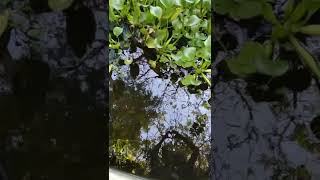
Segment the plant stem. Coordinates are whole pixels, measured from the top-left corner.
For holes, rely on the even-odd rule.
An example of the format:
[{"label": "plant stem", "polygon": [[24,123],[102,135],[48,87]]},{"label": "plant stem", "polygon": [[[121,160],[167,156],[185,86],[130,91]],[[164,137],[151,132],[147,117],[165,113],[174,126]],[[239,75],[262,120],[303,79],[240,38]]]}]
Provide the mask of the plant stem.
[{"label": "plant stem", "polygon": [[208,84],[210,87],[211,85],[211,84],[210,80],[206,77],[204,73],[201,73],[201,75]]},{"label": "plant stem", "polygon": [[308,67],[314,74],[319,80],[320,78],[320,71],[318,63],[317,63],[313,57],[306,49],[301,46],[299,42],[294,36],[290,35],[289,38],[290,41],[298,53],[302,58],[304,64],[308,66]]}]

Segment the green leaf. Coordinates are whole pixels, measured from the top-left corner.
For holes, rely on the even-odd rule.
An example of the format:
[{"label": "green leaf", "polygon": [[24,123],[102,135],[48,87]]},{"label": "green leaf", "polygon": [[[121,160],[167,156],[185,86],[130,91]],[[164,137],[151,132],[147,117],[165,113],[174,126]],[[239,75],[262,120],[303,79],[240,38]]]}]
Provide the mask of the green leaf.
[{"label": "green leaf", "polygon": [[172,21],[172,26],[173,26],[175,30],[179,30],[183,28],[183,25],[181,21],[177,18],[176,19]]},{"label": "green leaf", "polygon": [[172,6],[174,2],[171,0],[160,0],[160,1],[163,5],[163,6],[167,8]]},{"label": "green leaf", "polygon": [[117,10],[122,10],[124,5],[125,0],[110,0],[109,4],[110,6],[111,7]]},{"label": "green leaf", "polygon": [[132,64],[133,60],[132,58],[128,58],[130,59],[125,59],[124,62],[125,65],[129,65]]},{"label": "green leaf", "polygon": [[194,60],[196,53],[196,48],[194,47],[188,47],[190,48],[185,48],[183,51],[183,55],[190,60]]},{"label": "green leaf", "polygon": [[300,28],[299,31],[299,32],[310,35],[315,36],[320,36],[320,25],[307,25],[305,26]]},{"label": "green leaf", "polygon": [[285,6],[284,12],[285,18],[286,19],[290,16],[294,8],[294,3],[295,5],[294,0],[288,0]]},{"label": "green leaf", "polygon": [[185,86],[193,85],[195,86],[199,86],[201,83],[201,81],[196,79],[196,75],[188,75],[184,77],[181,81],[181,83]]},{"label": "green leaf", "polygon": [[257,71],[258,72],[265,75],[276,76],[280,76],[284,74],[289,69],[289,65],[287,61],[282,60],[278,60],[273,62],[272,60],[268,59],[259,59],[255,61],[255,64]]},{"label": "green leaf", "polygon": [[152,68],[156,68],[156,64],[157,65],[156,61],[150,60],[148,62]]},{"label": "green leaf", "polygon": [[204,42],[205,47],[209,49],[211,49],[211,36],[210,34]]},{"label": "green leaf", "polygon": [[146,40],[146,46],[149,48],[162,48],[162,46],[160,44],[158,39],[156,38],[154,39],[150,37]]},{"label": "green leaf", "polygon": [[118,37],[121,33],[122,35],[123,30],[124,29],[120,27],[116,27],[114,28],[113,29],[113,34]]},{"label": "green leaf", "polygon": [[187,20],[186,25],[189,26],[194,26],[200,23],[201,19],[197,16],[195,15],[190,16]]},{"label": "green leaf", "polygon": [[307,11],[307,9],[305,5],[305,1],[301,1],[296,7],[292,13],[289,19],[289,22],[294,23],[299,21],[304,16]]},{"label": "green leaf", "polygon": [[162,8],[158,6],[150,6],[150,13],[154,16],[160,19],[162,15]]},{"label": "green leaf", "polygon": [[263,7],[263,15],[265,19],[273,24],[279,24],[278,20],[277,19],[277,18],[274,13],[271,5],[267,3],[265,3]]},{"label": "green leaf", "polygon": [[319,65],[315,60],[313,56],[304,48],[300,45],[299,41],[293,36],[290,36],[289,39],[292,44],[298,53],[300,55],[303,62],[316,76],[319,80],[320,78],[320,69]]},{"label": "green leaf", "polygon": [[0,38],[1,36],[5,31],[8,25],[8,22],[9,12],[10,11],[6,10],[0,14]]},{"label": "green leaf", "polygon": [[68,8],[73,2],[73,0],[48,0],[48,4],[50,8],[54,11],[61,11]]}]

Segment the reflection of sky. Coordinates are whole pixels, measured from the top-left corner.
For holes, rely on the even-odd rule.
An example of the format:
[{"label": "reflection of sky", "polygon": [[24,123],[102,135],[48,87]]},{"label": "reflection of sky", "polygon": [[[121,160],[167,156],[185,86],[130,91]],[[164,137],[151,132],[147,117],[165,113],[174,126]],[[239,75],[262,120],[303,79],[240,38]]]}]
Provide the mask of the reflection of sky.
[{"label": "reflection of sky", "polygon": [[[203,103],[207,101],[210,97],[210,90],[208,90],[199,95],[190,94],[186,88],[178,88],[176,84],[172,84],[169,79],[155,78],[157,75],[154,71],[153,72],[145,62],[140,65],[140,73],[136,80],[133,80],[128,76],[129,72],[129,66],[124,66],[120,68],[121,75],[117,75],[113,74],[113,79],[117,79],[117,76],[122,76],[127,84],[133,84],[144,83],[143,87],[151,92],[152,96],[155,97],[161,98],[162,101],[157,110],[160,115],[157,120],[161,119],[167,129],[168,128],[172,127],[174,128],[180,125],[185,126],[188,119],[194,122],[196,118],[196,115],[205,114],[208,116],[208,120],[206,130],[206,137],[210,137],[210,124],[211,115],[210,111],[202,106]],[[143,139],[156,138],[160,136],[160,134],[156,128],[156,124],[149,125],[149,129],[148,133],[142,132],[140,137]],[[163,134],[165,132],[160,132]]]}]

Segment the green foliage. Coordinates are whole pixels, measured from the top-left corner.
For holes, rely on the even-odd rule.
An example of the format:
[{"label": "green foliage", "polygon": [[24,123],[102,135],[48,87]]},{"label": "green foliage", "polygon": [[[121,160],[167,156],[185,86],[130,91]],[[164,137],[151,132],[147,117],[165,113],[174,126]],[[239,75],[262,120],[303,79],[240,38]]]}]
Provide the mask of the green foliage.
[{"label": "green foliage", "polygon": [[233,73],[242,77],[243,77],[257,73],[273,76],[279,76],[283,74],[288,70],[289,66],[287,61],[280,60],[274,61],[271,60],[268,52],[266,52],[265,47],[259,43],[250,41],[249,41],[245,43],[245,44],[242,48],[240,54],[236,57],[228,61],[228,65],[232,73]]},{"label": "green foliage", "polygon": [[241,0],[237,1],[233,0],[217,0],[216,5],[215,12],[224,15],[228,15],[236,20],[244,19],[248,19],[259,16],[263,17],[273,25],[271,36],[272,44],[265,48],[268,49],[267,53],[263,50],[264,48],[260,43],[248,42],[245,45],[238,56],[231,59],[228,63],[229,69],[235,74],[244,77],[259,72],[257,73],[273,76],[278,76],[284,74],[288,69],[288,62],[281,60],[271,61],[270,54],[272,54],[272,45],[281,42],[283,46],[286,42],[290,42],[292,48],[295,49],[301,58],[302,63],[318,78],[320,78],[320,67],[314,58],[301,44],[294,35],[298,32],[308,35],[320,35],[320,30],[319,25],[306,25],[306,23],[311,16],[320,8],[320,0],[311,0],[313,1],[305,0],[297,1],[289,0],[285,6],[284,13],[285,15],[283,19],[276,18],[269,0]]},{"label": "green foliage", "polygon": [[[109,2],[110,6],[109,15],[111,26],[118,27],[129,27],[122,32],[123,36],[118,39],[114,38],[121,34],[113,32],[115,36],[109,35],[110,44],[110,48],[116,50],[118,54],[129,47],[134,34],[134,38],[138,39],[142,43],[141,48],[145,47],[156,50],[156,59],[147,59],[152,68],[161,67],[165,69],[169,66],[177,71],[187,68],[193,69],[191,73],[182,78],[182,84],[187,86],[190,85],[200,85],[200,82],[211,84],[209,79],[210,73],[209,71],[211,62],[211,15],[210,11],[211,1],[207,0],[179,0],[173,1],[163,0],[159,1],[153,0],[142,1],[136,0],[127,1],[117,0],[112,0]],[[190,77],[193,77],[195,83],[190,83]],[[181,39],[186,39],[186,43],[181,44]]]}]

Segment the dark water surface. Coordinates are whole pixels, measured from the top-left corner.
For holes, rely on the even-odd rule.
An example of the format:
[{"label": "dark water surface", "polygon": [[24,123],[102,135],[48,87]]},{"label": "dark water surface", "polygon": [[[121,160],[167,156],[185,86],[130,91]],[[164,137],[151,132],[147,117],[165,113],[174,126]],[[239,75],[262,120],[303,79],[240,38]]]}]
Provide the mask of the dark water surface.
[{"label": "dark water surface", "polygon": [[[209,90],[205,91],[200,94],[191,94],[186,88],[180,87],[169,78],[166,79],[160,76],[151,69],[143,56],[134,60],[133,64],[121,66],[113,72],[110,80],[111,116],[111,124],[109,145],[111,145],[111,165],[121,169],[141,175],[155,177],[161,179],[208,179],[209,164],[208,160],[210,156],[210,107],[204,107],[211,95]],[[116,153],[112,146],[122,142],[126,143],[126,147],[129,152],[121,155],[126,156],[132,153],[134,162],[144,164],[143,168],[138,165],[126,163],[122,166],[116,161],[121,159],[120,153]]]}]

